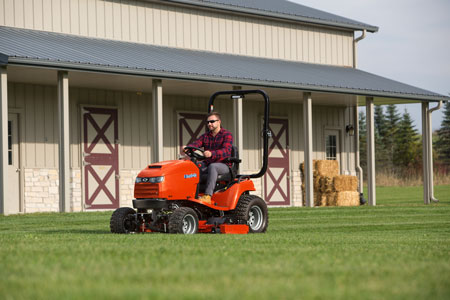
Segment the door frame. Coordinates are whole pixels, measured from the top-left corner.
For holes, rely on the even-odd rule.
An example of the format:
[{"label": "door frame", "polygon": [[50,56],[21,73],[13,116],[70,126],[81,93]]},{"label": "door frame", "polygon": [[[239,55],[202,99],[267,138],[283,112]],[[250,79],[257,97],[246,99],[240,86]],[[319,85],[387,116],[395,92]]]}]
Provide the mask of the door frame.
[{"label": "door frame", "polygon": [[120,206],[120,191],[121,193],[120,184],[120,141],[121,137],[119,136],[121,125],[120,110],[119,106],[113,105],[100,105],[82,104],[78,104],[79,110],[79,118],[80,122],[79,127],[79,134],[80,142],[78,146],[79,150],[79,155],[81,182],[81,211],[86,212],[84,211],[90,212],[111,210],[113,209],[89,209],[85,207],[86,202],[85,191],[86,179],[84,174],[83,157],[83,130],[84,132],[83,123],[83,111],[85,107],[99,108],[110,109],[116,109],[118,117],[117,116],[118,130],[118,163],[119,185],[119,208]]},{"label": "door frame", "polygon": [[[292,153],[290,143],[292,140],[292,133],[290,129],[291,125],[291,121],[288,115],[269,115],[269,119],[268,121],[270,124],[270,119],[280,119],[287,120],[287,127],[288,125],[287,132],[288,130],[287,137],[289,142],[287,146],[288,150],[289,165],[288,169],[289,175],[286,175],[289,182],[289,192],[290,198],[292,198],[294,185],[293,186],[292,165]],[[289,198],[289,204],[267,204],[271,207],[289,207],[293,205],[293,201]],[[266,192],[266,188],[264,182],[264,178],[265,174],[261,178],[261,194],[262,198],[264,198]],[[261,120],[260,125],[259,132],[261,132],[263,127],[264,118],[262,114],[259,114],[259,119]],[[261,158],[262,152],[262,139],[259,139],[259,152]],[[270,145],[270,138],[269,140],[269,147]],[[266,201],[266,199],[262,200]]]},{"label": "door frame", "polygon": [[19,177],[19,213],[25,213],[25,205],[24,190],[25,179],[23,159],[23,153],[25,153],[25,146],[23,142],[23,138],[25,135],[25,126],[24,109],[20,108],[8,108],[8,114],[17,114],[18,138],[18,146],[19,168],[20,172]]},{"label": "door frame", "polygon": [[338,159],[339,165],[339,173],[342,174],[343,166],[342,168],[343,158],[343,131],[341,127],[335,126],[324,126],[323,129],[323,140],[324,144],[323,153],[323,158],[326,159],[326,131],[328,130],[337,131],[338,133],[339,142],[337,152],[336,157],[340,159]]}]

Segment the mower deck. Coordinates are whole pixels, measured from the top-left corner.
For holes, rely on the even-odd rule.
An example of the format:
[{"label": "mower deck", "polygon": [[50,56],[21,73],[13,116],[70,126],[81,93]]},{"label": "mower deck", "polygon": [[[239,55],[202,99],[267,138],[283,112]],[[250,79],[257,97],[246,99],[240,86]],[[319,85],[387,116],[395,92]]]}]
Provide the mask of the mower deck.
[{"label": "mower deck", "polygon": [[234,234],[246,234],[250,231],[248,225],[242,224],[223,224],[217,225],[211,224],[207,224],[207,221],[202,220],[204,221],[199,221],[199,233],[213,233]]},{"label": "mower deck", "polygon": [[[248,234],[249,232],[249,226],[244,224],[223,224],[217,225],[211,224],[207,224],[207,221],[203,220],[198,222],[200,223],[199,224],[198,233],[210,233],[233,234]],[[139,233],[153,233],[157,232],[143,226],[139,229]]]}]

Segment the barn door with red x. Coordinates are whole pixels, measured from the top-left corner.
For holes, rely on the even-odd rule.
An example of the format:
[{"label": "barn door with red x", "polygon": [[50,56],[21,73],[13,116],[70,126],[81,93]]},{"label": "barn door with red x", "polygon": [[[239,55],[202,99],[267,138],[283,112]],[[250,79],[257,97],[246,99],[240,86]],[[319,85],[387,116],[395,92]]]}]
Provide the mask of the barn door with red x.
[{"label": "barn door with red x", "polygon": [[289,170],[290,166],[289,153],[288,119],[277,119],[271,118],[269,121],[269,128],[272,134],[272,137],[269,142],[268,168],[264,178],[264,198],[269,205],[290,205],[290,175]]},{"label": "barn door with red x", "polygon": [[84,201],[86,209],[111,209],[119,207],[119,179],[118,156],[118,118],[117,109],[113,109],[89,107],[84,107],[82,116],[83,130],[83,164],[84,186]]},{"label": "barn door with red x", "polygon": [[182,150],[181,147],[185,146],[193,142],[201,136],[206,130],[205,119],[206,115],[198,113],[179,113],[179,138],[180,154]]}]

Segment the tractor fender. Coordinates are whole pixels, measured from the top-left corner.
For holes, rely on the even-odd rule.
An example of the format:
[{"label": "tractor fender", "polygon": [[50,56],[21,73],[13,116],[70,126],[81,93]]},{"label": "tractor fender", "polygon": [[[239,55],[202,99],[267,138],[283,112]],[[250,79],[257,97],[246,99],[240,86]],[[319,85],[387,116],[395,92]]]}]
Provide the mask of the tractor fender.
[{"label": "tractor fender", "polygon": [[221,210],[232,210],[236,208],[238,202],[241,195],[247,192],[255,191],[255,189],[253,181],[249,179],[244,180],[236,183],[224,191],[216,193],[212,196],[212,203],[216,203],[216,207],[221,207]]}]

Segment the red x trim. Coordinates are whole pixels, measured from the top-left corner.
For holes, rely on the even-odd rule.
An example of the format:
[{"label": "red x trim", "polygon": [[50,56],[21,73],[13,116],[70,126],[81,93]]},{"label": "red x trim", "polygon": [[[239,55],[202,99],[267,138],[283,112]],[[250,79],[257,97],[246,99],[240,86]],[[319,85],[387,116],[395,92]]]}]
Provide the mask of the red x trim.
[{"label": "red x trim", "polygon": [[103,190],[104,192],[111,201],[113,203],[114,203],[116,199],[115,198],[108,189],[106,185],[106,184],[108,180],[114,172],[115,171],[113,167],[110,168],[110,169],[103,179],[101,179],[92,167],[93,166],[86,166],[86,171],[90,174],[91,174],[98,184],[97,188],[91,196],[90,198],[86,199],[86,204],[91,205],[100,192],[101,191]]},{"label": "red x trim", "polygon": [[268,199],[272,198],[272,197],[276,190],[278,190],[285,200],[287,197],[287,196],[285,192],[283,190],[280,184],[284,176],[287,172],[287,171],[285,168],[279,176],[278,179],[276,179],[270,169],[267,172],[267,174],[272,180],[274,184],[273,188],[267,196]]},{"label": "red x trim", "polygon": [[[206,115],[201,114],[187,113],[180,113],[179,126],[179,143],[180,147],[190,144],[197,140],[200,135],[207,130],[206,126],[204,122]],[[187,121],[189,120],[199,120],[200,122],[198,126],[194,131],[191,127]],[[189,140],[186,142],[182,142],[185,138],[183,135],[183,128],[187,130]],[[179,150],[182,151],[182,149]]]},{"label": "red x trim", "polygon": [[[265,199],[268,205],[290,205],[290,191],[289,170],[290,166],[289,157],[289,148],[283,148],[283,143],[287,146],[289,145],[288,134],[288,119],[275,119],[271,118],[269,121],[269,128],[272,133],[272,142],[269,146],[269,150],[268,169],[264,178]],[[275,148],[279,150],[282,157],[271,157]],[[282,169],[280,175],[276,179],[273,170],[274,169]],[[283,201],[278,201],[281,199],[272,199],[277,191],[278,191]],[[280,129],[276,133],[273,129],[273,124],[281,125]],[[273,185],[269,191],[269,183],[270,181]]]},{"label": "red x trim", "polygon": [[287,128],[283,126],[278,133],[279,134],[275,134],[275,133],[270,126],[270,124],[269,123],[269,128],[272,133],[273,141],[271,145],[269,147],[269,155],[268,153],[269,157],[276,145],[282,154],[283,158],[287,158],[288,157],[288,153],[287,152],[282,146],[280,143],[280,139],[286,129]]},{"label": "red x trim", "polygon": [[[117,109],[95,108],[84,108],[85,112],[83,115],[83,144],[84,153],[83,157],[84,163],[84,196],[87,209],[110,209],[119,207],[119,181],[118,176],[119,172],[118,163],[118,146],[115,142],[118,138],[118,118]],[[96,200],[102,190],[111,204],[96,204]],[[92,152],[101,139],[108,150],[103,153]],[[94,166],[109,167],[108,171],[102,179],[95,170]],[[107,117],[107,120],[101,128],[95,119],[95,115],[103,115]],[[88,141],[88,127],[90,124],[95,131],[95,136],[92,141]],[[113,129],[113,136],[109,140],[105,133],[111,128]],[[112,180],[115,180],[111,191],[106,184]]]},{"label": "red x trim", "polygon": [[114,148],[112,147],[111,143],[107,138],[105,135],[106,130],[107,130],[113,121],[113,116],[110,116],[108,120],[105,123],[102,128],[99,127],[97,123],[93,118],[91,114],[86,114],[86,118],[91,124],[97,132],[97,134],[93,141],[91,142],[89,147],[87,147],[87,142],[85,145],[85,152],[88,153],[92,152],[93,148],[97,145],[98,142],[101,138],[104,142],[104,143],[108,148],[111,152],[114,152]]}]

